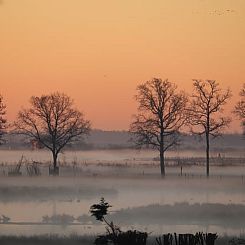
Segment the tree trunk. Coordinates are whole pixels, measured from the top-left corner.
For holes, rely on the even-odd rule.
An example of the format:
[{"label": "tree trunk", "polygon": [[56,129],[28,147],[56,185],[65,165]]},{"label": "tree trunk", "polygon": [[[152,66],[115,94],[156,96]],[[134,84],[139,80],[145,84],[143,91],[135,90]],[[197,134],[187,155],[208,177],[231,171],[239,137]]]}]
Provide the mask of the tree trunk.
[{"label": "tree trunk", "polygon": [[163,123],[161,123],[161,127],[160,140],[160,162],[161,172],[161,176],[164,177],[165,175],[165,169],[164,154],[164,134]]},{"label": "tree trunk", "polygon": [[209,134],[207,131],[206,136],[206,176],[209,177]]},{"label": "tree trunk", "polygon": [[52,152],[53,156],[53,165],[54,169],[53,172],[54,170],[53,175],[59,175],[59,169],[57,165],[58,154],[56,152]]},{"label": "tree trunk", "polygon": [[56,152],[52,152],[53,154],[53,162],[54,170],[57,166],[57,154],[54,153]]},{"label": "tree trunk", "polygon": [[161,147],[160,152],[160,162],[161,172],[161,176],[164,177],[165,175],[165,167],[164,158],[164,154],[163,147]]}]

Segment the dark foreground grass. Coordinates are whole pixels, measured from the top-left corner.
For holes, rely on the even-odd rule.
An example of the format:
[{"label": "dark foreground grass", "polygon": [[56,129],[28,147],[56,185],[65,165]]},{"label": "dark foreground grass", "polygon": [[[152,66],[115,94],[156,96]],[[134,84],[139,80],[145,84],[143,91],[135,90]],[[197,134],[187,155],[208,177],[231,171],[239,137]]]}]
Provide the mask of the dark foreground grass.
[{"label": "dark foreground grass", "polygon": [[48,235],[37,235],[33,236],[0,236],[0,244],[3,245],[92,245],[94,240],[94,237],[90,236],[86,236],[72,235],[68,236]]},{"label": "dark foreground grass", "polygon": [[[74,234],[75,235],[66,236],[50,235],[46,234],[48,235],[25,236],[0,236],[0,244],[3,245],[93,245],[95,237],[93,236],[81,236]],[[226,236],[228,237],[220,237],[216,240],[215,245],[236,245],[245,244],[245,241],[244,243],[240,243],[238,242],[238,238],[230,237]],[[155,238],[154,236],[149,236],[148,240],[147,241],[147,245],[156,245]],[[236,241],[232,243],[229,242],[233,240],[233,241]]]}]

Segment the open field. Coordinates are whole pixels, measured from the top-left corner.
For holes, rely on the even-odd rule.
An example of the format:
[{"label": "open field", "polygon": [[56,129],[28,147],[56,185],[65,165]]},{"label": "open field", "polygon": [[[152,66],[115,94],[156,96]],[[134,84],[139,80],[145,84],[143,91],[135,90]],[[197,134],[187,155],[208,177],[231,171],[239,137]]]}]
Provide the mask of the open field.
[{"label": "open field", "polygon": [[[145,175],[159,177],[159,165],[158,152],[151,150],[142,151],[130,150],[95,150],[93,151],[66,151],[59,156],[60,176],[96,176],[111,176],[111,175],[124,177]],[[1,150],[0,169],[0,176],[17,175],[27,176],[33,173],[28,172],[28,167],[33,163],[37,166],[39,173],[43,176],[49,176],[49,166],[51,166],[51,154],[45,150],[35,151],[21,151]],[[166,156],[166,171],[167,175],[179,175],[190,176],[194,175],[199,176],[205,176],[205,157],[203,152],[179,151],[170,151]],[[227,152],[226,153],[212,152],[210,160],[210,174],[213,176],[234,176],[245,177],[245,156],[243,151]],[[17,168],[19,164],[20,169]]]}]

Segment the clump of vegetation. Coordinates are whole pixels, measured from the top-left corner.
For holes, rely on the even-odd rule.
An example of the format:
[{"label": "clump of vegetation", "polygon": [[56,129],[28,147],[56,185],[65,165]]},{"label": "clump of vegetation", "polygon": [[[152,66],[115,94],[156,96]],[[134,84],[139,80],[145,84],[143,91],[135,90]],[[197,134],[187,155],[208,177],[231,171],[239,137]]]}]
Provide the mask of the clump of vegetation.
[{"label": "clump of vegetation", "polygon": [[43,223],[60,224],[66,224],[73,223],[75,219],[73,216],[65,214],[61,214],[63,215],[56,215],[50,216],[52,217],[45,215],[47,216],[43,216]]},{"label": "clump of vegetation", "polygon": [[32,163],[28,163],[26,164],[26,168],[28,176],[39,176],[41,175],[41,171],[39,165],[38,167],[39,163],[38,162],[32,161]]},{"label": "clump of vegetation", "polygon": [[21,158],[17,164],[9,168],[8,175],[9,176],[21,176],[22,174],[21,170],[20,172],[21,168],[22,164],[23,166],[24,161],[26,161],[25,157],[22,155]]},{"label": "clump of vegetation", "polygon": [[230,240],[229,243],[231,245],[245,245],[245,239],[238,238],[234,238]]},{"label": "clump of vegetation", "polygon": [[216,233],[207,233],[205,234],[201,232],[195,234],[181,234],[177,235],[175,232],[174,235],[169,233],[168,234],[164,234],[160,237],[156,238],[156,241],[157,245],[172,245],[176,244],[183,245],[214,245],[217,238],[218,237]]},{"label": "clump of vegetation", "polygon": [[111,206],[108,202],[107,203],[103,197],[102,197],[100,201],[100,203],[92,205],[90,208],[90,212],[92,216],[93,216],[99,221],[103,222],[107,225],[106,228],[106,235],[102,235],[97,237],[95,241],[95,245],[106,245],[109,243],[111,243],[115,245],[146,245],[146,243],[148,235],[146,232],[142,232],[135,230],[134,231],[130,230],[126,231],[127,232],[122,231],[119,227],[114,224],[113,221],[108,221],[105,217],[108,213],[108,209],[113,206]]},{"label": "clump of vegetation", "polygon": [[6,224],[7,223],[11,220],[8,216],[2,215],[0,218],[0,223]]}]

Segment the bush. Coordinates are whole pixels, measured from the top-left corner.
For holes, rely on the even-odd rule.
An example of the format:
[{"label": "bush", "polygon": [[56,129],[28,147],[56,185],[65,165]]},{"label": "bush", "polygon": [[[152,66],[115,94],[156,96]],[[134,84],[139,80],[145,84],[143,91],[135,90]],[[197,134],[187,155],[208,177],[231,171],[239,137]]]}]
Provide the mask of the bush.
[{"label": "bush", "polygon": [[125,232],[121,231],[122,230],[111,221],[110,223],[105,217],[108,213],[108,209],[112,206],[107,202],[106,202],[104,198],[102,197],[99,204],[95,204],[90,207],[90,212],[92,217],[93,216],[99,221],[103,222],[107,225],[106,227],[106,231],[107,231],[106,235],[98,236],[95,241],[95,245],[106,245],[111,243],[115,245],[146,245],[146,243],[148,235],[146,232],[142,232],[135,230],[134,231],[130,230],[129,230]]},{"label": "bush", "polygon": [[199,232],[194,235],[192,234],[179,234],[178,237],[176,233],[173,234],[175,235],[168,233],[169,234],[165,234],[158,238],[156,238],[156,241],[157,245],[172,245],[176,244],[183,245],[214,245],[217,238],[218,237],[216,233],[206,233],[206,234]]}]

